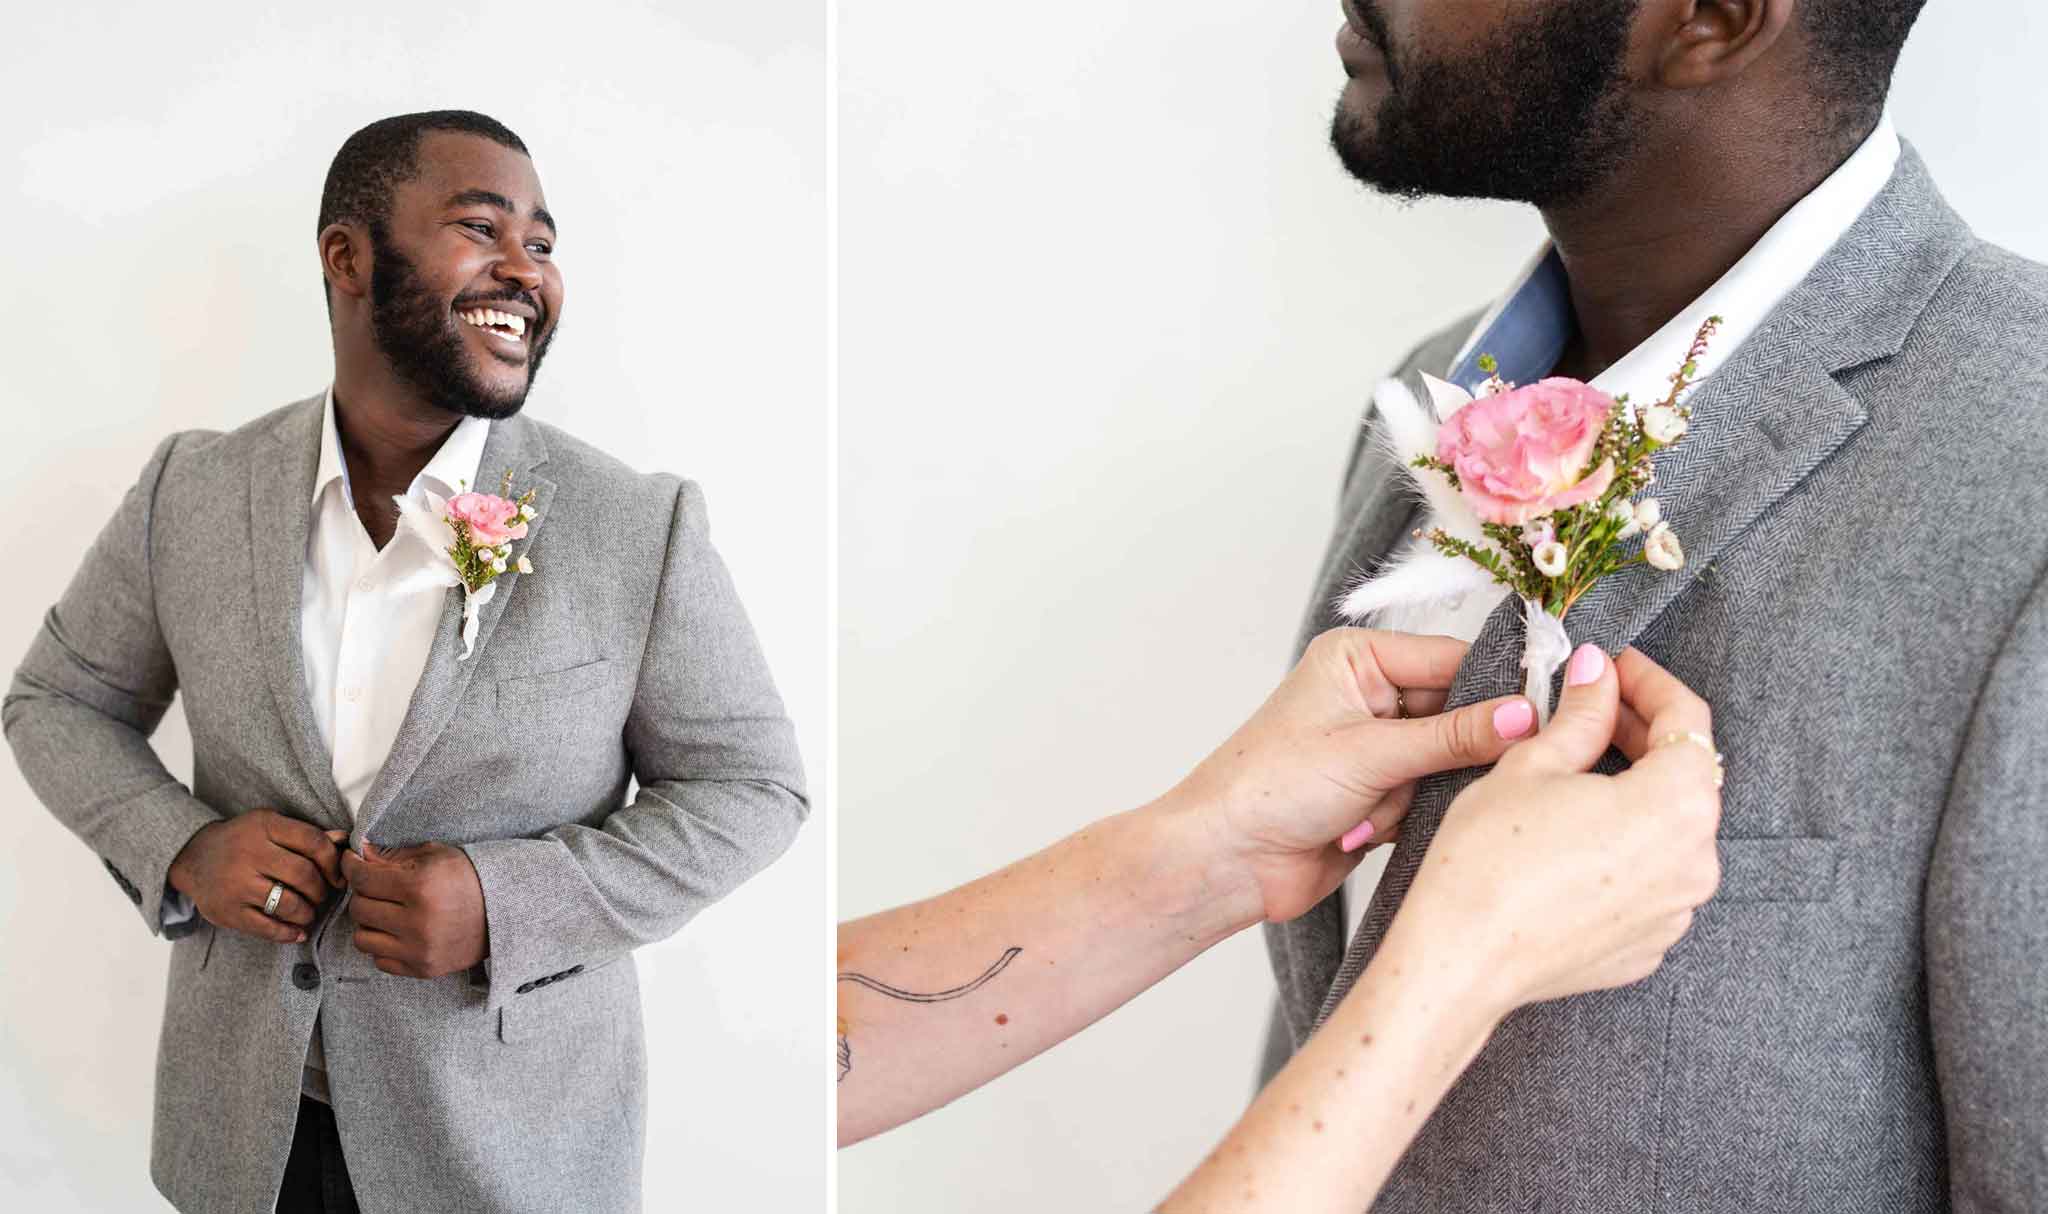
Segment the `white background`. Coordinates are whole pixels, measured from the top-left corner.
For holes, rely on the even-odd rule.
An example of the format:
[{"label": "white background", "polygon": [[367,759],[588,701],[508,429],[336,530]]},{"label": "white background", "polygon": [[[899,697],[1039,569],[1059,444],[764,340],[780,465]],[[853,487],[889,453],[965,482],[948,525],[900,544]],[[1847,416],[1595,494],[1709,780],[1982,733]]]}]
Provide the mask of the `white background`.
[{"label": "white background", "polygon": [[[430,108],[476,108],[505,122],[530,145],[561,234],[566,324],[526,409],[637,466],[697,478],[710,503],[713,538],[733,573],[798,729],[819,805],[825,784],[827,627],[819,605],[827,542],[824,6],[536,3],[429,6],[383,2],[337,6],[48,4],[11,8],[0,44],[0,265],[0,569],[0,672],[9,672],[160,436],[185,427],[228,429],[324,386],[332,366],[314,243],[319,191],[329,160],[347,134],[377,117]],[[650,1053],[648,1208],[817,1210],[824,1188],[830,1038],[823,1029],[825,826],[817,810],[789,855],[667,942],[639,952]],[[0,773],[0,1210],[126,1212],[166,1208],[146,1176],[152,1072],[168,948],[150,936],[93,856],[40,807],[9,760]],[[177,708],[154,739],[174,773],[189,780],[191,746]]]},{"label": "white background", "polygon": [[[1418,338],[1492,297],[1541,237],[1531,210],[1438,201],[1405,210],[1357,189],[1322,144],[1341,73],[1332,48],[1338,5],[1054,0],[1023,7],[847,0],[841,26],[840,914],[852,917],[942,891],[1161,792],[1251,711],[1283,671],[1333,515],[1340,469],[1369,386]],[[1091,1031],[952,1107],[840,1155],[843,1214],[1147,1210],[1215,1143],[1249,1098],[1272,983],[1258,932],[1223,945]],[[1935,1],[1910,44],[1895,94],[1895,117],[1957,207],[1985,237],[2048,260],[2038,122],[2047,98],[2035,59],[2048,19],[2028,0]]]}]

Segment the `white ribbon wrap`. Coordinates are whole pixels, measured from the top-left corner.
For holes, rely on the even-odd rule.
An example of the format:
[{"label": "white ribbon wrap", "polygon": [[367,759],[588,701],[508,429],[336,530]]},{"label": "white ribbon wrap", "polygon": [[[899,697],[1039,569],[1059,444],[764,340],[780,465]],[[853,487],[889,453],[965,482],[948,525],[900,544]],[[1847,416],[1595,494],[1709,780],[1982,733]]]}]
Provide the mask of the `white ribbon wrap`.
[{"label": "white ribbon wrap", "polygon": [[422,490],[428,502],[424,507],[408,496],[394,495],[400,516],[401,529],[434,551],[438,559],[428,562],[393,585],[400,594],[416,588],[464,586],[464,602],[462,630],[463,650],[457,661],[465,660],[472,653],[481,609],[494,595],[497,585],[493,582],[476,591],[469,590],[454,567],[451,551],[457,542],[454,530],[445,520],[445,501],[430,490]]},{"label": "white ribbon wrap", "polygon": [[1551,717],[1550,690],[1554,676],[1572,654],[1573,646],[1561,620],[1533,600],[1524,598],[1525,630],[1525,646],[1521,664],[1526,672],[1524,692],[1534,704],[1539,728],[1547,725]]}]

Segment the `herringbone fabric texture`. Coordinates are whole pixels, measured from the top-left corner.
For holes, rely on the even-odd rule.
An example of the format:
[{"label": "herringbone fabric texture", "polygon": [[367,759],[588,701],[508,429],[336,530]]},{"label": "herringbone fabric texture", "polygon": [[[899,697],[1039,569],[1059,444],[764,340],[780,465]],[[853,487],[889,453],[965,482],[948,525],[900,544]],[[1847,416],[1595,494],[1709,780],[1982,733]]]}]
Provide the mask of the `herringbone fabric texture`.
[{"label": "herringbone fabric texture", "polygon": [[[1944,202],[1910,146],[1890,183],[1836,246],[1695,395],[1692,432],[1658,464],[1654,491],[1688,550],[1687,569],[1668,575],[1642,565],[1605,580],[1566,620],[1574,640],[1640,648],[1709,698],[1727,763],[1720,890],[1656,976],[1629,988],[1531,1006],[1510,1017],[1447,1098],[1385,1187],[1382,1211],[2048,1210],[2048,1016],[2048,747],[2048,606],[2038,588],[2048,560],[2048,491],[2036,454],[2048,446],[2048,271],[1975,239]],[[1424,780],[1363,926],[1347,948],[1337,899],[1268,932],[1287,1032],[1297,1046],[1327,1016],[1371,959],[1451,802],[1476,770]],[[1328,607],[1354,576],[1389,555],[1414,511],[1396,468],[1362,442],[1303,640],[1333,621]],[[1512,602],[1488,619],[1454,684],[1454,706],[1518,690],[1522,624]],[[1470,320],[1425,343],[1402,368],[1444,371]]]},{"label": "herringbone fabric texture", "polygon": [[[339,793],[304,683],[298,604],[324,400],[315,395],[226,433],[188,431],[165,438],[36,636],[0,708],[17,761],[40,800],[97,854],[155,933],[168,865],[195,832],[218,818],[265,806],[388,848],[434,840],[464,847],[485,895],[490,957],[480,969],[431,981],[384,975],[354,946],[346,893],[331,899],[305,945],[282,946],[195,920],[175,927],[156,1077],[151,1176],[187,1214],[250,1214],[271,1209],[287,1160],[299,1104],[300,1070],[318,1016],[333,1110],[361,1208],[371,1214],[639,1209],[646,1053],[632,949],[666,936],[784,851],[808,810],[793,730],[708,531],[698,488],[669,474],[646,475],[524,414],[492,423],[478,475],[492,489],[511,466],[515,493],[533,487],[538,515],[523,546],[537,571],[503,575],[482,614],[473,655],[459,662],[462,591],[453,588],[390,754],[354,816]],[[170,776],[146,740],[181,694],[195,755],[191,790]]]}]

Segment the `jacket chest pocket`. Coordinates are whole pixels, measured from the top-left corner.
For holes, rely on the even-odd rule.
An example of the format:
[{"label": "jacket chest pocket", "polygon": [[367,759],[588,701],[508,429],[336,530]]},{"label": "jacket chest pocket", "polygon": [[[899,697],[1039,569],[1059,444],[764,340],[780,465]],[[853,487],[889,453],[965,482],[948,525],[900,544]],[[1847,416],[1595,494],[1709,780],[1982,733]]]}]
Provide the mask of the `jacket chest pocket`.
[{"label": "jacket chest pocket", "polygon": [[495,709],[501,714],[520,714],[588,695],[609,683],[614,673],[615,662],[609,658],[598,659],[562,669],[499,679],[495,685]]}]

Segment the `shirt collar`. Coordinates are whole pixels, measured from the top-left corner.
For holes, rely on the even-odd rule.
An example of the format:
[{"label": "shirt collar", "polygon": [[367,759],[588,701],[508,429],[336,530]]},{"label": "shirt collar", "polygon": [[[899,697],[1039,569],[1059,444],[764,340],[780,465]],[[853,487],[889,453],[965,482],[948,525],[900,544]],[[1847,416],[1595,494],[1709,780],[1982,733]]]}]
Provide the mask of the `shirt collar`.
[{"label": "shirt collar", "polygon": [[[477,477],[483,448],[489,432],[489,419],[464,415],[406,491],[411,495],[425,483],[443,497],[451,497],[461,492],[478,491]],[[332,385],[328,387],[323,404],[324,418],[318,465],[311,493],[315,506],[328,483],[340,479],[345,502],[352,511],[355,507],[352,485],[339,446]]]},{"label": "shirt collar", "polygon": [[[1721,315],[1723,323],[1698,368],[1702,378],[1760,326],[1768,312],[1812,270],[1885,186],[1899,159],[1900,143],[1888,108],[1868,137],[1839,167],[1790,209],[1722,277],[1651,336],[1589,382],[1609,394],[1627,393],[1642,404],[1662,397],[1670,374],[1682,363],[1702,323],[1708,316]],[[1473,391],[1488,377],[1476,366],[1480,354],[1492,354],[1504,380],[1522,385],[1548,376],[1576,328],[1567,277],[1553,246],[1546,242],[1477,326],[1451,365],[1449,379]]]}]

